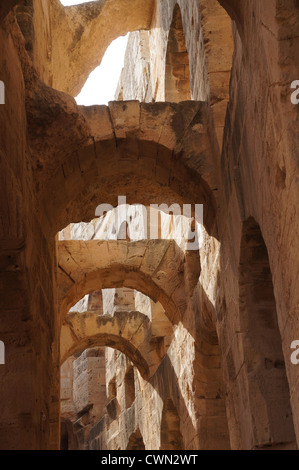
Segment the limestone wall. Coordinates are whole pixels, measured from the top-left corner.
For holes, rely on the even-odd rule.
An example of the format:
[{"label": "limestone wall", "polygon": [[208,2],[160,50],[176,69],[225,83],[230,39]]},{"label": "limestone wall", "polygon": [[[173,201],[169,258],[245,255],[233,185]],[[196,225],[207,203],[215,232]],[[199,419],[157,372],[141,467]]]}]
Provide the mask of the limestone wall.
[{"label": "limestone wall", "polygon": [[[231,439],[234,447],[241,448],[254,445],[261,446],[270,441],[278,445],[283,441],[287,447],[293,437],[280,422],[282,434],[278,437],[275,433],[270,408],[265,414],[262,421],[266,431],[261,438],[252,424],[248,430],[249,417],[245,404],[240,402],[240,389],[247,400],[253,399],[246,378],[248,371],[244,362],[244,344],[240,338],[239,268],[242,222],[253,216],[259,226],[269,255],[269,269],[272,274],[278,321],[281,336],[285,366],[288,377],[295,428],[297,433],[297,401],[296,396],[298,369],[290,363],[290,339],[296,336],[295,305],[297,295],[293,288],[291,278],[296,277],[297,261],[290,268],[289,261],[297,250],[297,219],[294,215],[294,201],[297,197],[296,186],[293,182],[297,171],[294,156],[295,129],[298,115],[296,108],[291,104],[289,86],[298,71],[296,59],[298,52],[294,41],[286,38],[293,38],[298,10],[292,1],[272,3],[245,2],[242,26],[235,30],[235,51],[231,87],[231,96],[224,140],[224,149],[221,162],[223,187],[224,208],[220,218],[220,229],[222,245],[220,270],[226,270],[226,275],[222,280],[221,292],[225,301],[225,307],[218,314],[219,328],[229,399],[229,418],[232,423]],[[260,300],[266,297],[265,287],[261,283],[256,295]],[[261,385],[258,393],[266,395]],[[251,16],[253,21],[245,21]]]},{"label": "limestone wall", "polygon": [[[290,362],[290,347],[295,317],[291,312],[296,293],[286,294],[286,281],[283,277],[285,258],[283,262],[280,254],[287,237],[285,227],[290,217],[294,220],[283,194],[287,187],[287,173],[291,181],[294,168],[291,163],[293,151],[289,144],[294,140],[294,128],[296,121],[296,108],[291,105],[289,86],[296,74],[295,68],[296,56],[294,41],[291,45],[286,38],[286,25],[289,20],[293,25],[297,12],[293,2],[287,2],[274,8],[264,3],[260,9],[257,2],[245,2],[242,15],[235,5],[228,7],[229,13],[236,12],[237,26],[233,24],[235,47],[229,113],[227,118],[220,172],[221,178],[219,231],[221,244],[207,237],[201,252],[201,263],[200,292],[203,314],[218,320],[217,330],[225,360],[226,380],[229,391],[229,422],[231,426],[231,441],[234,447],[271,445],[291,446],[294,438],[281,423],[281,436],[275,435],[273,420],[270,410],[266,411],[263,423],[267,431],[263,437],[257,437],[253,423],[252,434],[248,433],[249,413],[240,398],[247,394],[247,400],[253,399],[246,378],[246,366],[242,342],[238,333],[240,329],[238,264],[242,222],[251,215],[259,222],[269,253],[269,261],[273,279],[275,296],[288,376],[291,381],[290,390],[293,412],[296,416],[297,403],[295,396],[297,372]],[[190,74],[192,98],[209,99],[216,104],[213,108],[219,144],[222,148],[221,116],[227,104],[230,69],[229,55],[224,53],[225,47],[231,48],[228,43],[229,25],[218,5],[217,13],[211,11],[213,7],[202,1],[196,17],[202,24],[200,43],[190,38],[194,19],[194,10],[180,3],[190,63]],[[150,55],[149,62],[151,89],[158,90],[154,100],[164,100],[165,56],[169,23],[164,27],[155,29],[149,33]],[[122,97],[129,100],[132,87],[131,82],[135,78],[135,87],[139,85],[133,59],[136,54],[136,37],[139,33],[134,33],[134,41],[129,42],[126,63],[127,71],[123,73],[121,79]],[[170,2],[158,3],[153,20],[154,25],[164,25],[172,17],[167,11]],[[284,58],[288,53],[292,59],[285,65]],[[256,19],[249,24],[245,20],[252,15]],[[259,295],[262,300],[264,294],[262,286]],[[204,37],[206,42],[205,53],[202,43]],[[212,41],[217,37],[218,49]],[[255,45],[253,49],[250,45],[253,37]],[[265,394],[262,385],[258,393]],[[266,192],[261,198],[260,188]],[[291,197],[297,198],[293,188]],[[142,40],[138,50],[142,50]],[[253,79],[250,70],[255,72]],[[282,214],[288,218],[283,221]],[[240,26],[240,15],[243,21]],[[245,58],[248,52],[250,59]]]},{"label": "limestone wall", "polygon": [[[1,339],[5,345],[6,364],[0,369],[0,399],[1,405],[0,446],[4,449],[22,449],[50,448],[52,436],[51,430],[53,424],[56,430],[59,420],[51,414],[59,409],[54,368],[58,366],[58,327],[54,299],[55,283],[53,273],[55,259],[54,240],[49,238],[41,226],[36,207],[36,194],[32,183],[33,173],[29,155],[25,101],[27,96],[24,69],[27,59],[23,49],[23,40],[13,12],[4,19],[1,15],[0,34],[0,76],[5,85],[5,104],[0,106],[1,137],[0,150],[1,197],[0,212],[1,223],[0,234],[1,268],[0,294],[1,300]],[[1,2],[0,12],[7,7],[6,14],[16,2]]]},{"label": "limestone wall", "polygon": [[[124,449],[138,446],[150,449],[170,449],[172,441],[176,449],[220,449],[295,448],[298,441],[298,368],[290,360],[290,345],[298,336],[298,180],[298,107],[291,102],[291,83],[298,78],[298,6],[296,0],[177,0],[107,0],[64,9],[57,0],[29,0],[12,12],[17,0],[2,0],[0,8],[0,80],[5,83],[5,105],[0,104],[0,169],[1,191],[0,220],[0,299],[1,318],[0,339],[5,345],[6,364],[0,366],[0,449],[53,449],[59,447],[60,407],[62,398],[62,440],[65,447]],[[174,234],[175,221],[162,225],[162,238],[174,238],[173,242],[143,240],[109,244],[107,223],[113,215],[90,224],[99,203],[110,203],[116,208],[117,195],[125,194],[148,207],[152,202],[205,203],[201,250],[185,251],[185,241]],[[125,63],[117,93],[120,100],[139,99],[147,103],[130,102],[111,103],[109,107],[77,107],[71,95],[77,95],[90,71],[98,65],[109,43],[117,36],[132,31]],[[88,310],[101,335],[101,325],[123,326],[113,338],[105,331],[106,346],[118,347],[122,351],[104,350],[80,351],[60,369],[60,334],[68,313],[61,314],[61,304],[77,308],[70,316],[68,341],[83,333],[77,326]],[[68,252],[68,240],[77,240],[76,252]],[[87,243],[99,233],[106,242]],[[143,320],[139,331],[134,330],[136,318]],[[76,304],[79,291],[89,296]],[[91,253],[105,253],[97,261]],[[162,103],[169,95],[174,103]],[[141,311],[130,316],[132,307]],[[64,246],[64,260],[58,257]],[[133,292],[138,286],[144,295]]]}]

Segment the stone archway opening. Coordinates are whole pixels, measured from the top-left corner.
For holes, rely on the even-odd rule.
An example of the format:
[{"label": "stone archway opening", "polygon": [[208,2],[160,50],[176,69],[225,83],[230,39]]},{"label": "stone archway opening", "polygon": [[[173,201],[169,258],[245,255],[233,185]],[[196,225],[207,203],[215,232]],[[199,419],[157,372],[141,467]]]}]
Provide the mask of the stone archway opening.
[{"label": "stone archway opening", "polygon": [[[146,207],[152,204],[179,205],[182,211],[184,205],[190,205],[192,217],[195,211],[195,205],[203,205],[203,223],[207,231],[217,236],[215,225],[216,207],[215,195],[212,189],[218,185],[214,162],[214,153],[208,135],[208,103],[189,101],[179,103],[140,103],[136,101],[122,102],[112,102],[107,106],[82,107],[70,106],[61,98],[60,104],[64,107],[61,118],[65,124],[65,131],[58,145],[53,141],[53,151],[57,157],[55,161],[47,156],[42,138],[35,139],[32,150],[37,166],[42,166],[44,171],[36,175],[39,192],[40,203],[44,208],[43,222],[46,230],[55,235],[70,223],[94,220],[97,206],[104,204],[110,207],[117,207],[119,196],[125,195],[128,204],[138,204]],[[61,127],[61,121],[53,119],[49,126],[54,136]],[[74,138],[72,123],[74,119],[82,122],[79,135]],[[36,132],[43,132],[38,122]],[[46,192],[51,187],[51,198]]]},{"label": "stone archway opening", "polygon": [[278,322],[272,277],[267,248],[259,226],[255,220],[251,217],[244,223],[242,236],[239,272],[239,301],[241,334],[243,339],[244,356],[247,380],[248,403],[243,412],[250,418],[243,430],[244,447],[249,449],[262,448],[291,448],[295,442],[294,428],[290,403],[290,395]]},{"label": "stone archway opening", "polygon": [[118,350],[123,353],[132,361],[143,377],[147,378],[154,373],[161,360],[159,348],[155,348],[151,340],[151,325],[149,319],[143,314],[139,312],[118,312],[113,316],[99,316],[95,313],[91,312],[80,313],[76,312],[72,312],[67,316],[65,321],[62,326],[61,337],[61,364],[69,357],[81,351],[87,350],[88,348],[109,347]]},{"label": "stone archway opening", "polygon": [[181,11],[179,6],[177,3],[174,9],[172,22],[169,33],[167,48],[165,70],[165,100],[171,102],[177,102],[191,100],[190,75],[189,58],[186,44]]},{"label": "stone archway opening", "polygon": [[61,418],[60,431],[60,450],[75,450],[78,448],[78,444],[76,435],[75,435],[72,422],[68,419]]},{"label": "stone archway opening", "polygon": [[143,438],[139,429],[137,429],[137,431],[132,434],[129,439],[128,445],[126,449],[126,450],[130,450],[134,451],[139,450],[145,450],[145,445],[143,439]]}]

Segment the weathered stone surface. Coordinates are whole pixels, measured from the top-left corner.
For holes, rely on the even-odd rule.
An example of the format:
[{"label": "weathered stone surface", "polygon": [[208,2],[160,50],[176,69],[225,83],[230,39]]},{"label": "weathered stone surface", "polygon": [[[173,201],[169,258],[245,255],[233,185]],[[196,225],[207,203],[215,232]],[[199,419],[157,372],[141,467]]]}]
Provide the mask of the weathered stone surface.
[{"label": "weathered stone surface", "polygon": [[[0,366],[0,449],[54,449],[59,447],[60,396],[62,400],[61,448],[102,449],[296,449],[299,433],[298,366],[292,364],[290,345],[299,336],[298,307],[299,244],[298,193],[298,106],[291,103],[291,83],[298,79],[298,2],[294,0],[132,0],[104,0],[63,9],[58,0],[1,1],[0,9],[0,79],[5,85],[5,104],[0,104],[0,314],[0,339],[5,345],[5,364]],[[204,226],[200,251],[191,256],[174,237],[174,218],[166,231],[172,240],[106,241],[90,240],[95,232],[108,233],[104,226],[74,227],[59,242],[57,233],[71,224],[93,221],[97,205],[108,202],[115,209],[118,195],[127,195],[127,203],[204,204]],[[87,108],[77,105],[71,95],[75,95],[114,37],[133,31],[115,103]],[[125,336],[129,350],[98,349],[100,334],[104,333],[113,348]],[[122,303],[130,312],[135,300],[141,311],[121,319]],[[60,349],[79,354],[61,366]],[[67,313],[74,304],[90,293],[93,298],[83,300],[78,313]],[[132,291],[137,290],[152,299],[146,299]],[[168,95],[177,103],[163,102]]]},{"label": "weathered stone surface", "polygon": [[105,315],[100,317],[95,313],[86,312],[85,314],[72,312],[67,316],[62,327],[61,338],[61,362],[63,363],[70,356],[89,347],[113,346],[115,348],[126,354],[145,378],[151,377],[159,365],[161,358],[156,344],[150,340],[152,339],[151,325],[147,317],[139,312],[117,312],[112,316]]},{"label": "weathered stone surface", "polygon": [[163,306],[167,315],[172,322],[176,322],[183,314],[185,306],[183,278],[177,270],[182,261],[183,253],[173,241],[151,240],[137,242],[113,241],[106,242],[102,241],[64,241],[58,242],[58,268],[59,302],[62,318],[66,315],[69,309],[85,294],[100,288],[122,287],[124,286],[138,290],[146,294],[155,301],[159,301]]}]

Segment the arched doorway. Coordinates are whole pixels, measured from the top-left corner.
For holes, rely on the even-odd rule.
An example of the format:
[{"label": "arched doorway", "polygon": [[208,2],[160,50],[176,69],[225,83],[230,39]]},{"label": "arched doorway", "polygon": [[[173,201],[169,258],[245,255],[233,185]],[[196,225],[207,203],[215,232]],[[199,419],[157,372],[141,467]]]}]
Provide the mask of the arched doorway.
[{"label": "arched doorway", "polygon": [[239,301],[241,334],[243,338],[244,359],[246,370],[248,401],[244,400],[245,407],[244,414],[246,423],[242,429],[242,437],[244,448],[252,449],[257,448],[275,447],[284,448],[295,442],[294,428],[290,403],[290,397],[276,309],[276,304],[268,253],[259,225],[253,218],[249,218],[243,225],[239,272]]},{"label": "arched doorway", "polygon": [[137,431],[133,433],[130,437],[126,450],[134,450],[132,451],[141,450],[145,450],[145,445],[143,439],[143,438],[139,429],[137,429]]}]

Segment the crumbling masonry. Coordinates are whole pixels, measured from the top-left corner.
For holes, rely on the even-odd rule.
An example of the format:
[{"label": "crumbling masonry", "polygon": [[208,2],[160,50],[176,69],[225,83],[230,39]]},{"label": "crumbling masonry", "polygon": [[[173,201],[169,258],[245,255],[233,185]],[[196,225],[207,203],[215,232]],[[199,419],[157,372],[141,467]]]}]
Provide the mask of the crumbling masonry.
[{"label": "crumbling masonry", "polygon": [[[299,78],[299,9],[297,0],[101,0],[64,8],[58,0],[2,0],[0,6],[0,72],[1,88],[0,117],[0,340],[5,347],[5,364],[0,364],[0,449],[144,449],[148,450],[255,449],[296,449],[299,438],[299,366],[291,362],[291,343],[299,338],[299,216],[298,106],[291,101],[291,83]],[[203,205],[203,225],[199,227],[190,213],[191,226],[202,233],[198,250],[189,250],[176,232],[177,217],[161,213],[158,240],[128,231],[123,239],[112,238],[111,223],[120,196],[126,196],[128,204],[143,204],[149,214],[151,204]],[[115,100],[107,106],[78,106],[74,99],[113,39],[131,32]],[[101,217],[94,217],[97,206],[106,203],[115,208]]]}]

